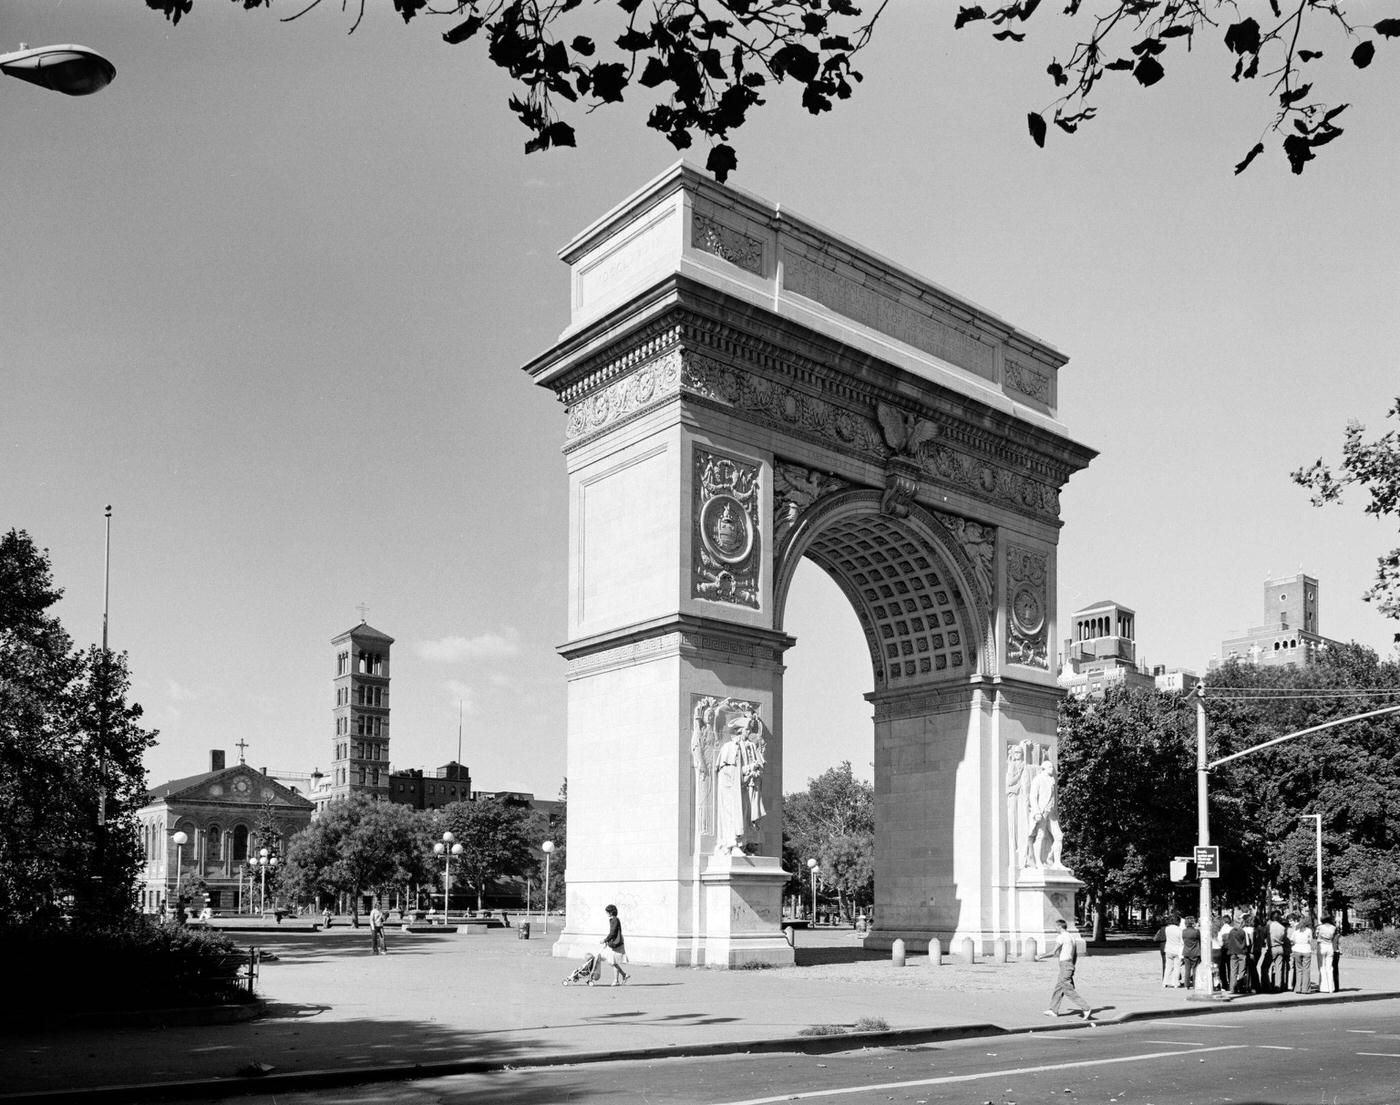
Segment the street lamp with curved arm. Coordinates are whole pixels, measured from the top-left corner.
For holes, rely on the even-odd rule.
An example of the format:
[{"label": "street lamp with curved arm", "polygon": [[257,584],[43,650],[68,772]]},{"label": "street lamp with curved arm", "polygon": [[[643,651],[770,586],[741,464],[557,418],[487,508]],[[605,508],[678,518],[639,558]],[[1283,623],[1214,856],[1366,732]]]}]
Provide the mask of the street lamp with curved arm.
[{"label": "street lamp with curved arm", "polygon": [[104,89],[115,77],[115,67],[107,58],[82,45],[66,44],[30,48],[22,46],[20,50],[0,55],[0,72],[15,78],[72,96],[88,95]]}]

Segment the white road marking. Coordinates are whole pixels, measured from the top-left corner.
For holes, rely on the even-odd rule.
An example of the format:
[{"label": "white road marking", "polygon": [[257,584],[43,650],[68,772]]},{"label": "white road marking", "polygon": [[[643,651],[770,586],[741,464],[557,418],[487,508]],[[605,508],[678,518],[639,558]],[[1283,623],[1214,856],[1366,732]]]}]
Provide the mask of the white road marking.
[{"label": "white road marking", "polygon": [[1291,1046],[1275,1045],[1255,1045],[1257,1048],[1273,1050],[1295,1050],[1295,1048]]},{"label": "white road marking", "polygon": [[[1198,1028],[1202,1026],[1199,1021],[1190,1021],[1178,1022],[1165,1020],[1155,1021],[1156,1024],[1177,1027],[1189,1027]],[[1234,1029],[1247,1027],[1244,1025],[1233,1025],[1214,1022],[1210,1022],[1210,1029],[1227,1028]]]},{"label": "white road marking", "polygon": [[1191,1041],[1154,1040],[1145,1040],[1144,1043],[1184,1047],[1205,1047],[1204,1042]]},{"label": "white road marking", "polygon": [[1357,1034],[1375,1034],[1378,1030],[1365,1030],[1351,1029],[1344,1031]]},{"label": "white road marking", "polygon": [[1249,1045],[1222,1045],[1188,1052],[1163,1052],[1017,1068],[984,1071],[975,1073],[879,1084],[851,1086],[727,1102],[721,1105],[778,1105],[776,1103],[958,1083],[1096,1066],[1244,1049]]},{"label": "white road marking", "polygon": [[1358,1052],[1358,1056],[1384,1057],[1391,1058],[1396,1058],[1400,1059],[1400,1053],[1376,1053]]}]

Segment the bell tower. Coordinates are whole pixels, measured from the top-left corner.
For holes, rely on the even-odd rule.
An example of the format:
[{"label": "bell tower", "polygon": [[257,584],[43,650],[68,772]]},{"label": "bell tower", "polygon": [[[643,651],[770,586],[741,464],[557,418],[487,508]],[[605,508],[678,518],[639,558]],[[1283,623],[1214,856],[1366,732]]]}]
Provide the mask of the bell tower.
[{"label": "bell tower", "polygon": [[393,638],[363,622],[331,639],[335,653],[333,754],[328,793],[331,802],[356,793],[367,793],[382,801],[389,797],[390,753],[389,713],[390,652]]}]

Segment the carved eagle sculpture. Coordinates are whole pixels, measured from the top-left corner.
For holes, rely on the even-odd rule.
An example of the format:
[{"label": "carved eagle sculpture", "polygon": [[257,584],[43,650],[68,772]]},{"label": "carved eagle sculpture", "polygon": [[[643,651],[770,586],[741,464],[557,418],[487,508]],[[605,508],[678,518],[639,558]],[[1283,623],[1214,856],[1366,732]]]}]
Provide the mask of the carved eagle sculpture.
[{"label": "carved eagle sculpture", "polygon": [[896,455],[917,458],[921,455],[923,445],[937,437],[938,430],[935,424],[894,406],[882,402],[877,405],[877,417],[886,443]]}]

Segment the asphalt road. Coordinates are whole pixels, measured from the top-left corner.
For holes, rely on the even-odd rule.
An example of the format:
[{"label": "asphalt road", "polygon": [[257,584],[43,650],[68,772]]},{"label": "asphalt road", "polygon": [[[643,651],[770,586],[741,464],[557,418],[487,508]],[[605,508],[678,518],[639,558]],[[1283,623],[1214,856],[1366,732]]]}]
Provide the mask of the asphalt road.
[{"label": "asphalt road", "polygon": [[771,1105],[781,1102],[931,1105],[1083,1105],[1400,1105],[1400,1000],[1309,1008],[1239,1011],[1021,1034],[900,1049],[875,1049],[819,1055],[768,1055],[561,1066],[338,1089],[315,1093],[239,1097],[249,1105],[380,1105],[552,1105],[556,1103],[605,1102],[609,1105]]}]

